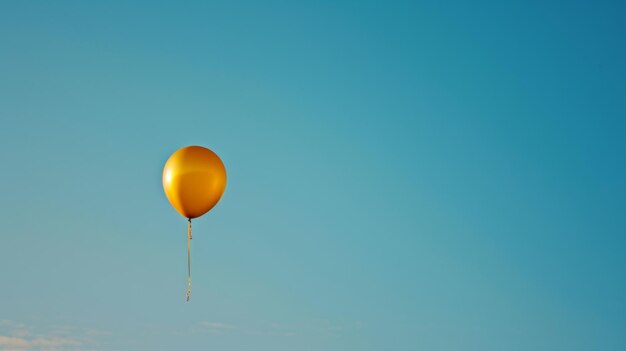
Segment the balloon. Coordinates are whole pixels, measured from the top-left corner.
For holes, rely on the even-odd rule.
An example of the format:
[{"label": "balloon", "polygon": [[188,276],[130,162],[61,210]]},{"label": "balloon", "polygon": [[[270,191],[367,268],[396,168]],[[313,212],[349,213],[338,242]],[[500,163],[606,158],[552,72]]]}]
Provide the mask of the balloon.
[{"label": "balloon", "polygon": [[189,219],[201,216],[213,208],[220,199],[226,187],[226,173],[225,168],[221,160],[215,153],[208,149],[200,146],[189,146],[180,149],[173,153],[167,161],[164,168],[162,179],[165,193],[172,206],[183,216]]}]

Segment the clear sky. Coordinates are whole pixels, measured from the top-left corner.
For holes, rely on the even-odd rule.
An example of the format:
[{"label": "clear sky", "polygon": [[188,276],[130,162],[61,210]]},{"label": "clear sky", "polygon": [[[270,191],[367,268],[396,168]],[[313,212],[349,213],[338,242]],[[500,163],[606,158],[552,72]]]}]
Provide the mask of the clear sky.
[{"label": "clear sky", "polygon": [[[0,350],[286,350],[626,350],[626,44],[626,7],[624,1],[318,1],[182,2],[148,1],[2,1],[0,13]],[[186,145],[204,145],[221,155],[230,181],[221,202],[211,212],[194,222],[192,301],[186,305],[186,221],[169,205],[161,186],[162,167],[171,153]]]}]

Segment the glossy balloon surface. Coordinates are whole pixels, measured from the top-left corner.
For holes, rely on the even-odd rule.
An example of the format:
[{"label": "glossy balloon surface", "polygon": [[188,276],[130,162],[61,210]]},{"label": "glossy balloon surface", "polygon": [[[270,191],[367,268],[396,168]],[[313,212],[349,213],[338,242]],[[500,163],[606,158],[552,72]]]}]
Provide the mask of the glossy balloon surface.
[{"label": "glossy balloon surface", "polygon": [[172,154],[165,164],[162,181],[165,193],[172,206],[185,218],[195,218],[203,215],[215,206],[224,192],[226,185],[226,170],[221,160],[212,150],[199,146],[189,146],[178,150]]}]

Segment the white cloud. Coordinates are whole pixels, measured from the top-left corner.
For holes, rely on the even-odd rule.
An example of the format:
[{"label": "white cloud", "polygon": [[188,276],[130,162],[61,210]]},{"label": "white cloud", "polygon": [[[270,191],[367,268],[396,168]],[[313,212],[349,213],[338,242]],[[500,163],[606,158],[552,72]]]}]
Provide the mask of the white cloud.
[{"label": "white cloud", "polygon": [[0,346],[4,346],[14,348],[24,348],[28,347],[28,342],[27,340],[22,338],[13,337],[1,336],[0,334]]},{"label": "white cloud", "polygon": [[64,326],[56,327],[49,327],[44,331],[29,327],[22,323],[5,320],[0,321],[0,351],[81,351],[94,346],[94,336],[102,334],[99,331],[83,328],[77,328]]},{"label": "white cloud", "polygon": [[84,343],[77,339],[69,338],[62,338],[56,337],[48,338],[40,337],[31,339],[25,338],[14,337],[0,336],[0,346],[4,351],[7,347],[12,350],[54,350],[75,350]]}]

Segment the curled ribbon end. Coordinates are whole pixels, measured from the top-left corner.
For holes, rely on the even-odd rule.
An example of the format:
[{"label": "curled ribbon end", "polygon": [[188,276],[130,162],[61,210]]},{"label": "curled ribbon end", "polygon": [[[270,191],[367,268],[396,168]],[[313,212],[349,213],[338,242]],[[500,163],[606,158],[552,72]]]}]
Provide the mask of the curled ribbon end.
[{"label": "curled ribbon end", "polygon": [[188,283],[186,298],[186,302],[188,303],[190,299],[191,289],[191,280],[189,280]]}]

